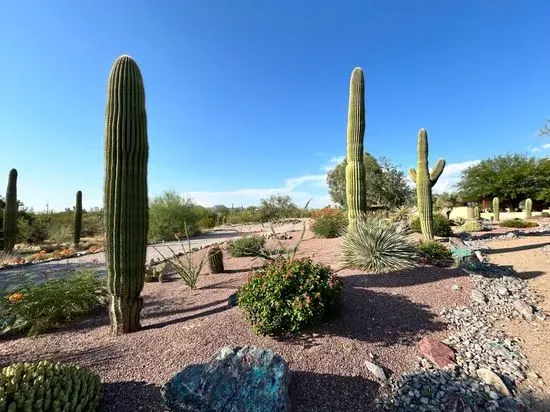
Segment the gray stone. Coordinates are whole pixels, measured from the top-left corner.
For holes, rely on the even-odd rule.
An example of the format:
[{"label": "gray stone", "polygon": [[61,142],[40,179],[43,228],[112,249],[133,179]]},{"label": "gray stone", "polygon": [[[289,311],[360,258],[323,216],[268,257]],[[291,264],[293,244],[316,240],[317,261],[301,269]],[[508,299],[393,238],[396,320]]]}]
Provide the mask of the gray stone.
[{"label": "gray stone", "polygon": [[386,374],[382,367],[372,362],[367,360],[366,362],[365,360],[365,365],[371,374],[372,374],[380,380],[382,381],[386,381],[388,379]]},{"label": "gray stone", "polygon": [[258,412],[267,410],[272,411],[285,412],[290,411],[290,403],[288,393],[289,377],[288,366],[282,357],[270,350],[251,346],[231,346],[221,348],[207,364],[188,366],[176,374],[162,387],[161,391],[165,406],[170,411],[176,412],[185,411],[202,412],[225,411],[241,411]]},{"label": "gray stone", "polygon": [[515,310],[516,310],[523,316],[528,320],[532,320],[533,316],[533,308],[528,304],[524,301],[520,299],[516,299],[515,301],[514,299],[513,306]]},{"label": "gray stone", "polygon": [[479,378],[484,382],[489,385],[491,385],[499,392],[501,396],[512,396],[509,390],[502,380],[497,374],[490,370],[485,368],[480,368],[476,371]]},{"label": "gray stone", "polygon": [[473,289],[471,292],[471,300],[477,303],[484,304],[487,302],[485,295],[480,291],[477,289]]}]

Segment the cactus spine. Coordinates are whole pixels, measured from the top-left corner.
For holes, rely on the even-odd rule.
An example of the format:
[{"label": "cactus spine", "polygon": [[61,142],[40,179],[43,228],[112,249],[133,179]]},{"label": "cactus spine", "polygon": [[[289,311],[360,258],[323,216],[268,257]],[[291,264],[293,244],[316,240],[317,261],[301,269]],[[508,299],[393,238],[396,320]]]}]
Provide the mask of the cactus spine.
[{"label": "cactus spine", "polygon": [[430,174],[428,166],[428,144],[427,131],[423,128],[418,132],[417,165],[417,169],[409,168],[409,175],[411,180],[416,183],[417,201],[421,230],[424,240],[428,241],[433,239],[433,215],[432,192],[432,188],[437,182],[445,166],[445,159],[439,159]]},{"label": "cactus spine", "polygon": [[366,212],[365,179],[365,173],[363,160],[364,156],[365,109],[364,96],[364,77],[362,69],[358,67],[353,70],[350,81],[347,132],[347,160],[345,172],[346,178],[346,198],[348,210],[349,225],[352,227],[360,216]]},{"label": "cactus spine", "polygon": [[528,219],[532,217],[532,200],[529,198],[525,200],[525,218]]},{"label": "cactus spine", "polygon": [[224,273],[223,254],[221,248],[217,245],[213,245],[208,251],[208,260],[211,274]]},{"label": "cactus spine", "polygon": [[112,332],[116,334],[132,332],[140,329],[140,317],[143,301],[140,295],[144,284],[148,222],[147,170],[148,158],[148,144],[144,84],[139,68],[134,60],[128,56],[121,56],[113,63],[108,82],[105,121],[105,168],[104,205],[106,232],[106,261],[108,276],[109,308]]},{"label": "cactus spine", "polygon": [[479,206],[475,206],[474,209],[474,218],[477,220],[481,219],[480,218],[480,211]]},{"label": "cactus spine", "polygon": [[3,244],[5,252],[11,253],[16,243],[17,231],[17,218],[18,212],[17,189],[17,180],[18,174],[16,168],[9,171],[9,177],[5,199],[5,203],[3,217]]},{"label": "cactus spine", "polygon": [[493,206],[493,210],[494,218],[495,221],[499,221],[499,215],[500,211],[499,206],[499,199],[498,197],[494,197],[492,202]]},{"label": "cactus spine", "polygon": [[76,200],[74,216],[74,223],[73,227],[74,231],[73,238],[73,244],[78,245],[80,241],[81,232],[82,228],[82,192],[77,190],[76,196]]}]

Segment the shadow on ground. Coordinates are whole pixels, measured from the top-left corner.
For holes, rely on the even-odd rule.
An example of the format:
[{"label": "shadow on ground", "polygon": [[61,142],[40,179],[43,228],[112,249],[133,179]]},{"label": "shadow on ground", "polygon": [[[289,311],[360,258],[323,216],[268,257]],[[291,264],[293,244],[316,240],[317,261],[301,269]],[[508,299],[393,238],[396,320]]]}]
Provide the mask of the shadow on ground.
[{"label": "shadow on ground", "polygon": [[123,382],[115,382],[103,383],[102,388],[100,408],[101,412],[133,412],[137,411],[152,412],[156,412],[164,410],[159,386],[142,381],[125,381]]},{"label": "shadow on ground", "polygon": [[550,242],[544,242],[546,243],[533,244],[518,246],[506,248],[498,248],[484,249],[483,253],[488,255],[493,254],[500,254],[514,252],[529,250],[531,250],[541,248],[545,246],[550,245]]}]

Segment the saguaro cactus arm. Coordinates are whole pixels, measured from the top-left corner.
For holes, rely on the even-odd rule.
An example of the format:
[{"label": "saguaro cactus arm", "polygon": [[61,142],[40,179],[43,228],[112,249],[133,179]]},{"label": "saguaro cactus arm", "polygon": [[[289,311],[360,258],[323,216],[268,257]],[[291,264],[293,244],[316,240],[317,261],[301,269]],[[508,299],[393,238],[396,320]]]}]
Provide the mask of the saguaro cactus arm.
[{"label": "saguaro cactus arm", "polygon": [[436,184],[443,171],[446,164],[446,162],[444,159],[440,158],[437,162],[435,167],[432,170],[430,174],[430,179],[432,186]]},{"label": "saguaro cactus arm", "polygon": [[413,183],[416,183],[417,175],[416,170],[413,168],[409,168],[409,177]]}]

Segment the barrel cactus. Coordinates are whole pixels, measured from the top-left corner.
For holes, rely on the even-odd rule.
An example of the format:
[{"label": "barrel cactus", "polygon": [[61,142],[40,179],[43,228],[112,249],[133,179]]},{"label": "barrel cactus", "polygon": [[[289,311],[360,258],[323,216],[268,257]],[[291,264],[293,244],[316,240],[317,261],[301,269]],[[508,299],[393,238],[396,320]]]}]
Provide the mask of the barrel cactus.
[{"label": "barrel cactus", "polygon": [[3,214],[3,244],[5,252],[11,253],[15,245],[17,236],[17,218],[18,212],[17,189],[17,181],[18,173],[16,169],[12,169],[9,173],[9,177],[8,182],[5,200],[5,204]]},{"label": "barrel cactus", "polygon": [[525,218],[528,219],[532,217],[532,199],[529,198],[525,200]]},{"label": "barrel cactus", "polygon": [[223,273],[224,271],[223,256],[222,249],[217,245],[213,245],[208,251],[208,259],[210,271],[212,274]]},{"label": "barrel cactus", "polygon": [[80,239],[82,227],[82,192],[77,190],[76,197],[76,202],[74,216],[74,221],[73,228],[74,232],[73,237],[73,242],[76,246],[80,243]]},{"label": "barrel cactus", "polygon": [[0,374],[0,411],[97,411],[99,406],[101,379],[94,373],[85,368],[69,364],[54,363],[50,361],[41,361],[37,363],[17,363],[4,367]]},{"label": "barrel cactus", "polygon": [[420,220],[422,234],[425,241],[429,241],[433,240],[433,215],[432,188],[437,182],[443,171],[445,166],[445,159],[439,159],[430,173],[428,166],[428,144],[427,131],[423,128],[418,132],[417,163],[417,169],[411,168],[409,170],[410,179],[416,184],[417,200],[418,211]]},{"label": "barrel cactus", "polygon": [[347,159],[345,172],[346,178],[346,198],[348,210],[348,218],[350,227],[352,227],[362,214],[366,212],[366,202],[365,173],[363,160],[364,154],[365,111],[364,94],[364,75],[362,69],[358,67],[353,70],[350,81],[347,133]]},{"label": "barrel cactus", "polygon": [[493,210],[494,218],[495,221],[499,221],[499,215],[500,211],[499,204],[499,199],[498,197],[494,197],[492,202],[493,206]]},{"label": "barrel cactus", "polygon": [[148,223],[147,167],[148,161],[148,144],[144,86],[139,67],[130,56],[121,56],[114,63],[110,73],[107,93],[105,135],[105,168],[104,205],[106,236],[106,262],[108,275],[109,309],[112,333],[116,334],[133,332],[140,328],[140,317],[143,301],[140,295],[144,284]]}]

